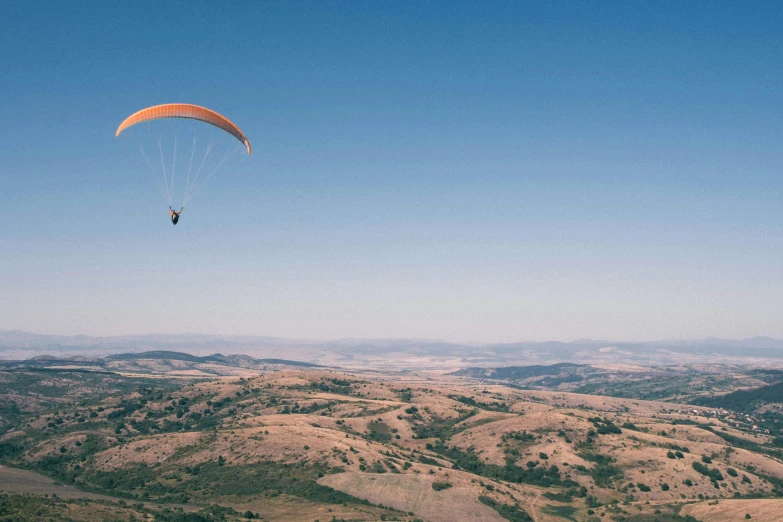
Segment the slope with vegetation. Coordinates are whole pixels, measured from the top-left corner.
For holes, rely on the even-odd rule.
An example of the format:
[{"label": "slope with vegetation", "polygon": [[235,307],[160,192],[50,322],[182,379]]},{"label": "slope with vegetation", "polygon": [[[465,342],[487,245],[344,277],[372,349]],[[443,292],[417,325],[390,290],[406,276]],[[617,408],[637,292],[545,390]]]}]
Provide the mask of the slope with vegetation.
[{"label": "slope with vegetation", "polygon": [[[3,398],[0,464],[37,472],[76,489],[106,496],[81,501],[117,510],[114,518],[212,517],[230,520],[256,516],[268,520],[453,520],[462,512],[483,520],[686,520],[678,513],[687,505],[734,499],[783,497],[783,464],[771,438],[753,437],[698,407],[677,408],[669,403],[517,388],[474,381],[473,377],[392,378],[376,373],[371,377],[321,368],[262,370],[242,376],[184,377],[171,378],[152,373],[142,376],[17,368],[0,373]],[[11,496],[6,501],[16,510],[28,503],[42,513],[68,512],[79,519],[77,502]]]}]

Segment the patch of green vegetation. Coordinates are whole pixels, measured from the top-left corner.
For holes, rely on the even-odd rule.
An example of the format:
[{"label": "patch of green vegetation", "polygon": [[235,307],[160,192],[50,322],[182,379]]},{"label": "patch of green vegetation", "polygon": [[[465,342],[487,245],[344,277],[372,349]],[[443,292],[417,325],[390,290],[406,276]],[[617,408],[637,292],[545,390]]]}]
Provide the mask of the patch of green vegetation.
[{"label": "patch of green vegetation", "polygon": [[392,439],[392,432],[390,426],[378,418],[378,420],[369,422],[367,438],[374,441],[386,443],[390,442]]},{"label": "patch of green vegetation", "polygon": [[432,489],[436,491],[441,491],[452,487],[453,486],[451,483],[445,482],[433,482],[432,485]]},{"label": "patch of green vegetation", "polygon": [[703,475],[708,477],[712,481],[721,481],[725,479],[719,469],[715,468],[709,468],[700,462],[696,461],[697,462],[693,462],[692,466],[694,470]]},{"label": "patch of green vegetation", "polygon": [[368,470],[369,472],[382,474],[387,472],[386,468],[381,461],[377,461],[373,463],[373,464]]},{"label": "patch of green vegetation", "polygon": [[[133,520],[136,514],[163,522],[220,522],[230,520],[235,520],[241,514],[232,508],[214,505],[204,508],[197,512],[183,512],[181,508],[175,509],[151,509],[140,503],[130,506],[121,501],[116,504],[112,502],[100,500],[76,499],[63,499],[56,496],[36,496],[28,494],[0,494],[0,521],[17,522],[32,520],[71,520],[73,508],[80,512],[91,511],[95,505],[110,506],[110,513],[114,513],[111,520]],[[255,514],[251,513],[252,518],[256,518]]]},{"label": "patch of green vegetation", "polygon": [[12,462],[15,458],[19,457],[24,450],[24,446],[20,443],[15,440],[4,442],[0,442],[0,462]]},{"label": "patch of green vegetation", "polygon": [[64,506],[62,502],[55,499],[29,495],[13,494],[0,494],[0,521],[21,521],[43,519],[44,517],[53,519],[59,517],[63,510]]},{"label": "patch of green vegetation", "polygon": [[573,498],[576,497],[583,498],[587,496],[587,488],[583,486],[579,488],[572,487],[564,491],[554,492],[544,492],[543,495],[547,499],[559,502],[567,503],[572,502]]},{"label": "patch of green vegetation", "polygon": [[355,390],[353,386],[356,382],[343,379],[334,378],[324,379],[322,381],[310,383],[312,388],[322,392],[346,395],[351,395]]},{"label": "patch of green vegetation", "polygon": [[524,443],[532,443],[536,441],[536,436],[532,434],[527,432],[525,429],[521,431],[512,431],[501,435],[501,440],[505,442],[513,440],[514,441],[518,441]]},{"label": "patch of green vegetation", "polygon": [[413,393],[411,388],[402,388],[404,389],[395,390],[395,392],[401,401],[405,402],[409,402],[411,401],[413,397]]},{"label": "patch of green vegetation", "polygon": [[512,522],[531,522],[533,519],[523,510],[517,506],[497,502],[490,497],[482,495],[478,497],[479,501],[495,510],[497,512],[504,518]]},{"label": "patch of green vegetation", "polygon": [[679,402],[694,400],[706,393],[721,391],[731,391],[744,384],[743,380],[732,377],[720,377],[707,373],[691,370],[686,371],[666,369],[657,369],[654,373],[640,374],[624,374],[621,379],[607,379],[607,374],[599,372],[587,375],[587,382],[575,390],[576,393],[648,400],[675,400]]},{"label": "patch of green vegetation", "polygon": [[283,494],[299,497],[312,501],[335,504],[344,503],[369,505],[366,501],[317,483],[317,478],[334,471],[326,465],[301,463],[289,464],[267,461],[251,464],[229,465],[217,461],[204,463],[182,469],[171,467],[171,471],[181,472],[180,481],[160,481],[168,467],[153,469],[140,464],[133,468],[114,471],[88,471],[79,476],[79,482],[100,489],[127,493],[137,498],[154,498],[160,501],[186,502],[192,498],[206,499],[217,496],[238,496],[261,495],[272,497]]},{"label": "patch of green vegetation", "polygon": [[[676,450],[679,454],[679,452],[684,452],[689,453],[690,451],[688,447],[683,447],[673,443],[653,443],[654,447],[655,446]],[[673,420],[671,424],[678,424],[677,420]],[[682,458],[681,454],[676,458]]]},{"label": "patch of green vegetation", "polygon": [[577,522],[577,520],[574,516],[578,510],[572,506],[566,506],[544,505],[541,511],[546,514],[575,522]]},{"label": "patch of green vegetation", "polygon": [[749,413],[753,411],[764,404],[771,403],[778,403],[783,402],[783,381],[779,383],[747,390],[739,390],[724,395],[713,397],[705,397],[694,399],[691,403],[715,408],[720,408]]},{"label": "patch of green vegetation", "polygon": [[685,374],[676,375],[659,375],[652,379],[647,378],[635,379],[630,377],[608,382],[603,381],[597,382],[590,382],[575,389],[575,393],[579,393],[595,395],[604,395],[613,397],[649,400],[656,400],[679,396],[688,393],[692,393],[692,376]]},{"label": "patch of green vegetation", "polygon": [[[691,401],[694,404],[717,408],[723,408],[747,414],[754,414],[753,424],[757,426],[759,430],[764,430],[774,437],[772,442],[773,446],[783,447],[783,414],[773,409],[769,409],[760,413],[756,411],[766,404],[783,402],[783,381],[772,385],[746,390],[739,390],[722,396],[704,397],[698,397]],[[752,441],[736,437],[727,438],[721,430],[715,433],[734,445],[753,451],[760,451],[754,448]],[[779,459],[783,458],[782,452],[767,450],[765,452]],[[752,446],[742,446],[743,441]]]},{"label": "patch of green vegetation", "polygon": [[[153,516],[155,521],[168,522],[220,522],[230,520],[236,520],[240,513],[231,508],[214,505],[203,509],[195,513],[185,513],[181,511],[166,509],[159,511],[148,511]],[[247,511],[243,518],[249,519],[248,512],[254,518],[256,518],[255,514]]]},{"label": "patch of green vegetation", "polygon": [[16,425],[21,420],[23,413],[15,402],[11,400],[0,399],[0,435],[1,435]]},{"label": "patch of green vegetation", "polygon": [[474,398],[460,395],[448,395],[447,397],[466,405],[490,411],[507,412],[509,411],[509,407],[507,403],[503,402],[495,401],[491,403],[476,401]]},{"label": "patch of green vegetation", "polygon": [[315,413],[322,410],[330,409],[338,403],[333,401],[323,402],[317,402],[317,401],[305,406],[300,408],[299,411],[300,414],[310,414]]},{"label": "patch of green vegetation", "polygon": [[702,426],[698,426],[713,433],[726,441],[733,447],[741,448],[750,451],[769,455],[779,459],[783,459],[783,452],[765,447],[755,442],[742,437],[739,437],[731,435],[722,431],[715,430],[711,427],[705,428]]},{"label": "patch of green vegetation", "polygon": [[581,382],[586,379],[582,375],[576,374],[568,374],[564,376],[545,377],[533,383],[537,386],[548,388],[557,388],[560,384],[567,383]]},{"label": "patch of green vegetation", "polygon": [[[176,463],[154,468],[141,464],[129,468],[110,471],[93,469],[89,465],[89,456],[104,448],[104,441],[97,437],[88,437],[81,447],[83,454],[70,453],[54,456],[48,456],[27,465],[32,468],[66,483],[73,484],[83,489],[127,498],[154,499],[160,502],[185,503],[192,499],[206,500],[212,497],[233,495],[238,496],[255,495],[276,496],[282,494],[297,496],[314,502],[368,504],[362,500],[317,483],[317,479],[326,474],[341,471],[323,464],[302,462],[290,464],[267,461],[252,464],[230,465],[221,457],[216,461],[203,463],[190,467],[180,467]],[[160,480],[167,474],[178,477],[178,481]],[[193,447],[182,451],[194,451]]]},{"label": "patch of green vegetation", "polygon": [[50,370],[43,368],[26,368],[21,370],[1,371],[3,377],[0,381],[0,397],[14,394],[31,397],[53,408],[62,403],[63,399],[84,400],[83,406],[96,404],[113,395],[124,395],[140,391],[147,393],[164,392],[175,389],[182,385],[183,381],[160,379],[125,377],[109,372],[69,370]]},{"label": "patch of green vegetation", "polygon": [[620,434],[622,433],[621,429],[616,426],[612,421],[598,417],[592,417],[587,419],[593,424],[598,434]]},{"label": "patch of green vegetation", "polygon": [[[758,471],[759,470],[753,470],[759,478],[772,484],[773,488],[772,494],[777,498],[783,497],[783,479],[773,476],[767,475]],[[751,480],[746,476],[748,475],[743,475],[742,482],[750,484]],[[749,465],[749,469],[753,468]]]},{"label": "patch of green vegetation", "polygon": [[463,412],[458,416],[454,418],[445,418],[434,415],[432,415],[430,422],[424,423],[414,424],[412,428],[418,439],[429,438],[437,438],[443,441],[447,440],[457,433],[469,427],[467,426],[457,429],[456,425],[469,418],[479,413],[479,409],[473,409],[466,412]]},{"label": "patch of green vegetation", "polygon": [[535,463],[530,464],[524,468],[516,465],[513,459],[507,459],[504,466],[484,462],[478,457],[471,447],[467,452],[455,447],[449,447],[439,440],[432,450],[449,459],[453,464],[455,469],[460,469],[489,478],[497,479],[515,483],[526,483],[544,487],[557,486],[579,486],[576,482],[569,480],[561,480],[559,469],[554,465],[549,467]]},{"label": "patch of green vegetation", "polygon": [[619,480],[623,477],[623,473],[621,469],[613,465],[614,460],[612,457],[603,455],[589,451],[584,451],[577,454],[583,459],[594,463],[593,468],[589,469],[588,472],[597,486],[607,488],[612,486],[613,481]]},{"label": "patch of green vegetation", "polygon": [[438,461],[434,459],[428,457],[424,455],[419,455],[418,460],[420,462],[424,464],[431,465],[435,465],[435,466],[439,465]]}]

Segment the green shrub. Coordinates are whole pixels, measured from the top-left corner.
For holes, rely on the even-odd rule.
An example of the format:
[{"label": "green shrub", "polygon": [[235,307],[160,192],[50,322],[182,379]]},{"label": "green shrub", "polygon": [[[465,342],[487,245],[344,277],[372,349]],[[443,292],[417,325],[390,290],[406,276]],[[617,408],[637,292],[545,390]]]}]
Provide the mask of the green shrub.
[{"label": "green shrub", "polygon": [[716,468],[711,469],[699,462],[694,462],[692,465],[693,469],[699,473],[708,477],[713,481],[717,481],[724,480],[722,473]]},{"label": "green shrub", "polygon": [[452,487],[452,483],[442,482],[433,482],[432,485],[432,489],[436,491],[441,491]]},{"label": "green shrub", "polygon": [[511,522],[532,522],[533,519],[523,510],[515,506],[501,503],[496,501],[490,497],[482,495],[478,498],[480,502],[490,507],[500,514],[502,517]]}]

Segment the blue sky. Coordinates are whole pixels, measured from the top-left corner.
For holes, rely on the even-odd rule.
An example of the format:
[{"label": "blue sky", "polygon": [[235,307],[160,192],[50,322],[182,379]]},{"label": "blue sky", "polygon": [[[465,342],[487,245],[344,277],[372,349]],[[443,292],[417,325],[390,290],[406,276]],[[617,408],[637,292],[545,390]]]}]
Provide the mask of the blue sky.
[{"label": "blue sky", "polygon": [[[304,338],[409,337],[486,341],[603,338],[631,340],[715,336],[783,335],[783,150],[781,143],[783,84],[783,8],[779,3],[665,2],[365,2],[195,3],[125,2],[4,2],[0,12],[0,329],[97,334],[184,332],[255,334]],[[254,144],[254,156],[213,177],[175,228],[167,221],[165,200],[132,142],[113,133],[125,116],[150,104],[181,101],[208,106],[234,119]]]}]

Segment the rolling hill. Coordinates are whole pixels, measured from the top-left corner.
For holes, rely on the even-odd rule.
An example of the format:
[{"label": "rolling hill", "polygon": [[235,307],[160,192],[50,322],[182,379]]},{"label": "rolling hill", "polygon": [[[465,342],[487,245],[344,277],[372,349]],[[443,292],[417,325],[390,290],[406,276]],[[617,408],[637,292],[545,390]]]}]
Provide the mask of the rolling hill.
[{"label": "rolling hill", "polygon": [[[13,487],[0,481],[0,509],[22,509],[28,504],[48,516],[87,520],[92,509],[120,519],[151,517],[166,520],[238,520],[249,517],[271,520],[486,520],[493,521],[699,520],[698,513],[709,513],[707,520],[732,520],[709,510],[714,501],[736,503],[726,514],[745,509],[764,517],[775,511],[774,504],[750,504],[755,501],[783,497],[783,465],[773,436],[703,406],[510,386],[472,370],[460,375],[403,375],[376,371],[358,374],[328,368],[298,367],[251,361],[260,368],[231,367],[232,375],[193,373],[197,369],[226,364],[224,357],[155,352],[100,359],[103,366],[124,368],[113,373],[84,372],[61,365],[48,371],[21,366],[0,370],[0,464],[20,478]],[[499,374],[511,378],[543,378],[570,371],[594,372],[601,369],[562,365],[550,367],[515,368]],[[55,480],[67,489],[68,498],[54,500],[40,496],[40,483]]]}]

